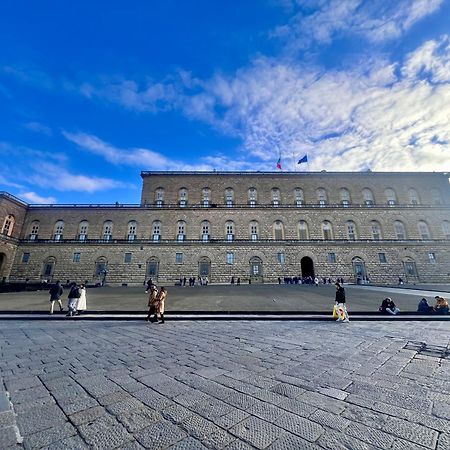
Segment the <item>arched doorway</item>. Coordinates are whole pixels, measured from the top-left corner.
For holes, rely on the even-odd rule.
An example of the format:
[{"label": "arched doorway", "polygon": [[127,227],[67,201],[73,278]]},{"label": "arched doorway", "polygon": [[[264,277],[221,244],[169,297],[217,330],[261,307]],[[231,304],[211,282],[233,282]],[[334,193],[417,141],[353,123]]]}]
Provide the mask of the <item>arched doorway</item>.
[{"label": "arched doorway", "polygon": [[249,262],[250,264],[250,279],[252,283],[262,283],[263,281],[262,260],[258,257],[252,257]]},{"label": "arched doorway", "polygon": [[301,270],[302,276],[303,278],[307,277],[311,277],[314,278],[315,276],[314,270],[314,266],[313,262],[311,258],[307,256],[306,256],[301,259]]},{"label": "arched doorway", "polygon": [[362,258],[358,257],[354,257],[352,260],[352,264],[356,283],[358,284],[362,284],[366,283],[367,279],[367,274],[364,260]]},{"label": "arched doorway", "polygon": [[206,279],[207,277],[210,282],[211,276],[211,260],[207,257],[201,257],[198,263],[198,275],[202,280],[202,282],[207,281]]},{"label": "arched doorway", "polygon": [[159,267],[159,262],[158,258],[154,257],[152,257],[148,259],[147,263],[146,276],[146,280],[151,279],[154,281],[158,281]]},{"label": "arched doorway", "polygon": [[6,282],[6,275],[4,272],[4,270],[6,266],[6,256],[4,253],[0,253],[0,282]]},{"label": "arched doorway", "polygon": [[56,260],[54,257],[49,257],[44,261],[43,266],[42,274],[41,276],[42,280],[47,280],[45,281],[49,282],[52,280],[55,268]]},{"label": "arched doorway", "polygon": [[418,281],[419,281],[419,279],[416,265],[415,261],[411,258],[406,258],[403,262],[405,275],[406,279],[406,282],[410,283],[414,283]]}]

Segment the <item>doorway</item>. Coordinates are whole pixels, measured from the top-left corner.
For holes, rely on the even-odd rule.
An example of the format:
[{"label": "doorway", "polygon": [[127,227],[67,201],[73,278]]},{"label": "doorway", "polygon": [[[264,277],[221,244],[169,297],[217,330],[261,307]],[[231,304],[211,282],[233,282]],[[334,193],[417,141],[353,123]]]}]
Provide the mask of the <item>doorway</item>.
[{"label": "doorway", "polygon": [[367,274],[364,260],[358,257],[356,257],[352,259],[352,263],[354,272],[355,279],[357,284],[365,284],[367,281]]},{"label": "doorway", "polygon": [[312,259],[306,256],[301,259],[301,268],[302,278],[310,277],[314,278],[315,276],[314,269],[314,265]]},{"label": "doorway", "polygon": [[203,257],[199,260],[198,265],[198,276],[203,280],[201,281],[206,281],[206,277],[210,282],[211,274],[211,262],[209,258],[207,257]]},{"label": "doorway", "polygon": [[252,283],[261,283],[263,282],[262,261],[259,257],[254,257],[250,259],[250,279]]}]

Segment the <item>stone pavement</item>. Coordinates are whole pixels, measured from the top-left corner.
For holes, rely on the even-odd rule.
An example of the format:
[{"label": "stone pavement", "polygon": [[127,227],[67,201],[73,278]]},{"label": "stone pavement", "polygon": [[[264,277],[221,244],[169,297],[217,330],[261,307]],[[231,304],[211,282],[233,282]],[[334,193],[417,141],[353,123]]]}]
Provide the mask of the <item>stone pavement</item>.
[{"label": "stone pavement", "polygon": [[342,324],[323,322],[167,322],[163,325],[140,322],[40,322],[0,321],[0,448],[93,449],[222,449],[347,449],[445,450],[450,448],[450,324],[446,322],[414,322],[402,323],[380,322]]},{"label": "stone pavement", "polygon": [[[168,288],[168,298],[166,302],[167,312],[214,311],[259,311],[263,312],[282,311],[318,311],[330,313],[334,304],[335,290],[334,285],[321,285],[317,287],[306,285],[248,285],[234,286],[216,285],[189,287],[172,286]],[[419,300],[424,296],[434,305],[434,296],[438,294],[450,298],[450,286],[439,292],[422,289],[407,289],[403,288],[345,285],[347,300],[347,306],[350,312],[361,311],[371,311],[376,312],[383,299],[388,296],[393,298],[398,307],[403,311],[416,311]],[[148,296],[144,291],[144,287],[105,287],[87,289],[87,305],[89,311],[147,311]],[[48,311],[50,306],[48,291],[34,292],[0,293],[0,311]],[[63,298],[64,306],[67,307],[67,288]],[[59,306],[55,305],[56,312]]]}]

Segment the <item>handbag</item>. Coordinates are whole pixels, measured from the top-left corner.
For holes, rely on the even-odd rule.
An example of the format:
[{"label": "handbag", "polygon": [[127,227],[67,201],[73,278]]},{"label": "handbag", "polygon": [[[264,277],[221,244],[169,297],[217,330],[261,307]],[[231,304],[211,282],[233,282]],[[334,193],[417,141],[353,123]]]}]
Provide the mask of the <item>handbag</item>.
[{"label": "handbag", "polygon": [[332,315],[334,319],[337,319],[339,317],[338,313],[338,309],[337,305],[334,305],[333,307],[333,311]]}]

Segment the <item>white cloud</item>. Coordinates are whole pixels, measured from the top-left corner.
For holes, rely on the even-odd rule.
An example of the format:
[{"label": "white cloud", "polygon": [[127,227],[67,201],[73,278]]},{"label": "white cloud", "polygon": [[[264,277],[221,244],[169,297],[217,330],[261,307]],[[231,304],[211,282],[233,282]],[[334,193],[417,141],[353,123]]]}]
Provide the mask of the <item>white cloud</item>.
[{"label": "white cloud", "polygon": [[278,27],[272,34],[285,39],[289,47],[294,50],[308,48],[312,43],[328,44],[336,37],[347,35],[360,35],[372,42],[379,42],[391,40],[397,38],[408,31],[413,25],[425,17],[437,11],[445,0],[398,0],[394,2],[383,0],[372,0],[368,1],[358,0],[315,0],[308,2],[298,2],[297,11],[288,23]]},{"label": "white cloud", "polygon": [[53,134],[51,128],[41,123],[37,122],[28,122],[23,124],[24,128],[37,133],[47,135],[45,136],[50,136]]},{"label": "white cloud", "polygon": [[99,177],[94,177],[78,174],[73,174],[63,167],[50,163],[38,163],[34,166],[35,172],[30,177],[30,181],[41,187],[48,187],[60,191],[68,191],[91,192],[103,191],[118,188],[131,187],[125,183],[117,181],[112,179]]},{"label": "white cloud", "polygon": [[15,188],[19,188],[19,189],[23,188],[23,185],[17,183],[9,180],[8,178],[3,175],[0,174],[0,184],[6,186]]},{"label": "white cloud", "polygon": [[27,192],[22,192],[16,195],[21,199],[29,201],[30,203],[41,204],[52,204],[56,203],[56,201],[55,197],[50,196],[48,197],[44,197],[37,194],[34,192],[31,191]]},{"label": "white cloud", "polygon": [[231,160],[223,155],[219,155],[212,157],[206,157],[202,159],[196,164],[190,164],[167,157],[155,151],[143,148],[138,148],[122,149],[105,142],[96,136],[84,133],[72,133],[63,131],[63,135],[70,141],[85,150],[102,157],[112,164],[134,166],[141,168],[141,170],[164,170],[187,171],[235,170],[254,170],[255,163],[251,161],[246,161],[241,158],[237,160]]},{"label": "white cloud", "polygon": [[[205,84],[205,92],[191,100],[196,108],[184,110],[191,117],[206,121],[227,133],[231,130],[241,136],[246,151],[264,161],[273,161],[281,151],[285,159],[290,160],[292,152],[301,155],[307,151],[311,157],[310,167],[314,170],[362,170],[368,167],[374,170],[439,170],[450,171],[450,74],[447,70],[450,55],[449,38],[445,36],[439,41],[430,41],[408,56],[404,65],[376,59],[339,71],[324,71],[320,67],[264,58],[260,58],[251,66],[236,73],[233,77],[217,76]],[[428,71],[432,81],[422,78],[423,67]],[[439,80],[437,86],[432,80]]]}]

